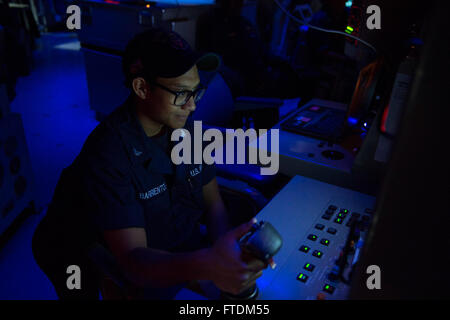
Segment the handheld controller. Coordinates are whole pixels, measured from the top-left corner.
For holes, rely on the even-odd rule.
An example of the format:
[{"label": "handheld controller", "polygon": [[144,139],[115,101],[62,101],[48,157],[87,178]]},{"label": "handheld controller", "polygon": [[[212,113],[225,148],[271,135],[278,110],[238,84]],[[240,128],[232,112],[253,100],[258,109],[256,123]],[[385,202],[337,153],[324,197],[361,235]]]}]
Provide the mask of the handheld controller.
[{"label": "handheld controller", "polygon": [[[261,221],[252,226],[251,230],[240,239],[239,242],[241,249],[259,259],[266,262],[278,252],[282,246],[283,241],[281,236],[271,223],[263,221]],[[229,293],[222,292],[222,298],[230,300],[252,300],[257,298],[258,294],[258,289],[256,285],[238,295],[234,295]]]},{"label": "handheld controller", "polygon": [[253,225],[249,233],[243,236],[239,241],[241,249],[246,251],[262,261],[267,261],[275,255],[280,249],[282,245],[282,240],[281,236],[278,232],[273,226],[270,222],[261,221]]}]

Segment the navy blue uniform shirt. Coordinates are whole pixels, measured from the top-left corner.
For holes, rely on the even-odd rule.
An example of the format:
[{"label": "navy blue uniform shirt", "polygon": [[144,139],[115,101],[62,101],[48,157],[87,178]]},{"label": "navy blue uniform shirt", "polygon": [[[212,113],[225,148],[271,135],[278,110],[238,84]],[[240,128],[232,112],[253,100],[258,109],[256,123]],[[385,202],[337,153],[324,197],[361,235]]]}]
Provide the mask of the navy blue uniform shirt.
[{"label": "navy blue uniform shirt", "polygon": [[[197,164],[188,164],[174,165],[170,157],[171,146],[170,135],[172,130],[166,128],[164,134],[151,139],[146,135],[136,116],[135,108],[129,99],[101,122],[89,136],[80,153],[71,166],[63,170],[46,217],[55,241],[70,248],[85,248],[95,241],[103,243],[102,231],[136,227],[146,230],[148,247],[176,252],[199,232],[199,220],[204,211],[202,187],[215,177],[215,165]],[[193,124],[188,122],[185,127],[190,133],[193,141]]]}]

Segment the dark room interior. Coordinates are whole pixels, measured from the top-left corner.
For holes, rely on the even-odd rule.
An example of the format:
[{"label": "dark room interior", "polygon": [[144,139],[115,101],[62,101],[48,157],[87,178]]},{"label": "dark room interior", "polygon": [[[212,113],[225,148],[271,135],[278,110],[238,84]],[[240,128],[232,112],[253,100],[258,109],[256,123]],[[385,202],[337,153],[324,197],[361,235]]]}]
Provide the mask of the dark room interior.
[{"label": "dark room interior", "polygon": [[224,300],[229,301],[270,300],[440,300],[449,298],[446,258],[450,245],[448,236],[449,162],[446,156],[450,57],[447,1],[327,0],[0,0],[0,300]]}]

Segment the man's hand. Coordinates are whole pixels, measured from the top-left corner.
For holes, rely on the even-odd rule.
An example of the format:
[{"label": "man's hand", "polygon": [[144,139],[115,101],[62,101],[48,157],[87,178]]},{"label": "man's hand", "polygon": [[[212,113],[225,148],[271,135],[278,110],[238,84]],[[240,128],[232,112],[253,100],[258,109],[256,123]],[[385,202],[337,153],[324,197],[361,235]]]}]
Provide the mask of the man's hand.
[{"label": "man's hand", "polygon": [[220,289],[231,294],[238,294],[253,286],[258,278],[262,275],[262,270],[266,268],[267,264],[249,255],[242,252],[237,241],[248,232],[256,221],[254,218],[252,221],[245,223],[230,231],[216,241],[214,245],[209,251],[208,264],[209,274],[208,278]]}]

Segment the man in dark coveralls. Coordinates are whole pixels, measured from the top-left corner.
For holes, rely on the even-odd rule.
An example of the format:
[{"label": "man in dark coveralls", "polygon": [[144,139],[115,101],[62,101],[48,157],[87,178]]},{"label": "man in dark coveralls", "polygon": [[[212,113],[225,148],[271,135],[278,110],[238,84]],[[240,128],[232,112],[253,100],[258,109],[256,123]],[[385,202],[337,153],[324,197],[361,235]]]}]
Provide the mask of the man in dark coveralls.
[{"label": "man in dark coveralls", "polygon": [[[238,294],[252,287],[268,263],[248,257],[241,252],[237,240],[251,229],[251,221],[231,229],[215,176],[214,166],[205,164],[188,164],[174,165],[169,156],[173,145],[170,139],[172,130],[184,127],[193,134],[193,125],[185,122],[206,89],[201,85],[198,70],[215,71],[221,62],[215,54],[202,55],[193,51],[184,39],[175,33],[152,28],[134,37],[127,46],[123,58],[123,69],[131,94],[125,102],[96,127],[86,141],[80,153],[71,165],[63,170],[47,213],[34,235],[33,250],[36,261],[52,282],[60,299],[98,299],[99,273],[87,254],[94,243],[101,244],[111,252],[128,282],[135,289],[132,298],[171,299],[187,283],[198,280],[209,280],[223,292]],[[72,265],[80,266],[81,274],[81,289],[67,289],[67,268]]]}]

